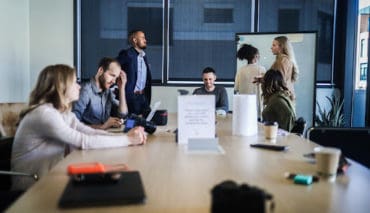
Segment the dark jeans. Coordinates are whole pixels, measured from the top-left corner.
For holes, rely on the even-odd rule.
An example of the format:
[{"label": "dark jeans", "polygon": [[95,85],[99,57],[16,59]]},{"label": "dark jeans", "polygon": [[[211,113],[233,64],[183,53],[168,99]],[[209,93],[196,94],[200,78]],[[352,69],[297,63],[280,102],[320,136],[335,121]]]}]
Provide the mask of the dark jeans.
[{"label": "dark jeans", "polygon": [[146,114],[144,113],[150,109],[149,106],[148,102],[144,94],[134,94],[132,98],[128,100],[127,99],[128,112],[132,114],[141,115]]}]

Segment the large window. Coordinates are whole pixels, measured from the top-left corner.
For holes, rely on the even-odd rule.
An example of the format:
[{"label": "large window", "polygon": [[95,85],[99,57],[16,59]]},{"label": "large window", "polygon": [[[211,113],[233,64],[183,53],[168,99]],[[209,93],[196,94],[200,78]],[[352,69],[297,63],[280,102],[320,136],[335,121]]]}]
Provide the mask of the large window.
[{"label": "large window", "polygon": [[80,40],[79,68],[82,79],[87,79],[95,74],[99,59],[105,56],[116,57],[120,49],[128,47],[127,34],[133,29],[142,29],[146,34],[148,46],[146,50],[151,68],[154,82],[161,84],[176,83],[189,83],[200,82],[201,72],[205,67],[210,66],[216,70],[218,77],[218,82],[230,83],[234,81],[236,61],[235,52],[235,32],[251,32],[251,2],[242,0],[225,1],[215,0],[211,1],[207,0],[146,0],[80,0],[77,9],[77,13],[80,20]]},{"label": "large window", "polygon": [[[333,69],[332,63],[333,55],[332,51],[333,47],[334,0],[313,0],[309,1],[303,0],[277,0],[273,1],[269,0],[260,0],[259,31],[262,32],[286,32],[309,31],[318,31],[318,38],[317,67],[316,78],[318,83],[329,84],[333,83],[332,75]],[[297,60],[304,60],[304,58],[297,58]]]},{"label": "large window", "polygon": [[361,63],[360,66],[360,81],[365,81],[366,83],[367,77],[367,63]]},{"label": "large window", "polygon": [[170,7],[173,8],[173,45],[169,46],[168,77],[168,82],[178,82],[180,81],[189,83],[201,80],[201,72],[205,67],[210,66],[216,70],[217,74],[218,82],[234,82],[236,62],[235,33],[240,32],[251,32],[250,14],[251,8],[250,1],[241,0],[227,1],[191,0],[170,0]]},{"label": "large window", "polygon": [[81,0],[77,2],[77,17],[80,17],[80,23],[75,24],[81,28],[76,31],[80,33],[80,39],[76,38],[80,44],[78,48],[80,52],[77,59],[82,80],[85,80],[95,75],[97,69],[97,65],[100,59],[105,56],[116,57],[121,49],[128,48],[128,42],[127,38],[130,31],[134,29],[143,29],[146,33],[148,44],[146,51],[152,71],[153,78],[155,82],[161,82],[163,74],[163,10],[164,6],[162,0],[142,0],[138,1],[126,0]]},{"label": "large window", "polygon": [[201,72],[205,67],[210,66],[216,70],[219,82],[232,85],[234,80],[236,64],[235,34],[253,32],[275,32],[318,31],[318,50],[317,78],[318,82],[332,82],[332,49],[334,0],[279,0],[273,1],[267,0],[130,0],[76,0],[76,7],[76,44],[77,65],[81,79],[87,79],[95,74],[99,59],[105,56],[116,57],[119,51],[124,48],[128,48],[127,35],[131,29],[142,29],[146,34],[148,45],[146,50],[151,68],[154,82],[161,85],[172,84],[192,84],[201,82]]}]

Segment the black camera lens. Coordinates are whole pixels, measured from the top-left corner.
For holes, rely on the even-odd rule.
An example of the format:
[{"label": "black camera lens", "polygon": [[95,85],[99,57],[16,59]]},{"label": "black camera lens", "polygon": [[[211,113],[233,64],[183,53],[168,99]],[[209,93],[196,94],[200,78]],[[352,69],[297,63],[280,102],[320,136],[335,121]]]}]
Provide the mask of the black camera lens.
[{"label": "black camera lens", "polygon": [[138,126],[142,126],[147,133],[152,134],[156,131],[156,126],[153,122],[149,121],[147,121],[143,118],[133,114],[132,114],[128,116],[126,121],[125,124],[124,132],[126,132],[130,130],[132,128]]},{"label": "black camera lens", "polygon": [[146,121],[144,128],[144,130],[150,134],[153,134],[156,130],[156,125],[153,123],[149,121]]}]

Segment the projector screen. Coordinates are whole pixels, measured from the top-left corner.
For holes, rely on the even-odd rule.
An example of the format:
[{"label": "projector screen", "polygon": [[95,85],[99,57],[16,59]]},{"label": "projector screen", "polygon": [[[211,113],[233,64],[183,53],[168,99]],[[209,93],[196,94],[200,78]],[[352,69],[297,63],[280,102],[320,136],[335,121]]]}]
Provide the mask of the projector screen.
[{"label": "projector screen", "polygon": [[[307,127],[311,127],[313,122],[315,109],[316,91],[315,93],[316,71],[316,47],[317,37],[316,32],[299,32],[297,33],[236,33],[236,46],[237,44],[236,52],[244,44],[251,44],[259,50],[260,55],[260,59],[258,63],[266,68],[266,72],[271,66],[275,59],[275,55],[273,55],[271,51],[272,42],[276,36],[287,36],[293,47],[297,63],[299,69],[298,80],[296,81],[294,86],[296,95],[296,117],[303,117],[307,122]],[[242,60],[237,59],[237,72],[240,67],[247,63],[246,60],[240,61]]]}]

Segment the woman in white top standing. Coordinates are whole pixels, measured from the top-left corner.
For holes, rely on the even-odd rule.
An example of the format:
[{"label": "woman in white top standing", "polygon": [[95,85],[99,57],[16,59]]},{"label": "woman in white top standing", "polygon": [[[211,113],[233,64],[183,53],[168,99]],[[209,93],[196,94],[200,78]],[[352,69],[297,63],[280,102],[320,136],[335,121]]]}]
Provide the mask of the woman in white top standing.
[{"label": "woman in white top standing", "polygon": [[[12,149],[12,153],[11,166],[12,170],[32,174],[36,174],[42,178],[60,160],[64,158],[66,148],[70,146],[83,149],[93,149],[119,147],[143,144],[146,142],[146,137],[143,127],[138,127],[133,129],[126,134],[115,134],[100,130],[93,129],[80,122],[71,111],[71,103],[77,100],[79,96],[80,87],[76,80],[76,73],[74,69],[69,66],[60,64],[48,66],[42,70],[38,78],[37,83],[30,96],[28,109],[22,112],[19,126],[17,129]],[[12,183],[12,189],[17,190],[25,190],[33,184],[34,180],[30,177],[18,176],[13,176]],[[119,84],[126,84],[126,76],[122,71],[117,79]]]},{"label": "woman in white top standing", "polygon": [[262,102],[260,86],[260,80],[263,76],[266,71],[264,67],[257,64],[259,57],[259,52],[257,48],[251,45],[247,44],[243,44],[241,48],[237,51],[237,58],[240,60],[246,60],[247,64],[242,66],[236,73],[234,89],[235,93],[244,94],[256,94],[257,98],[257,103],[258,117],[261,118],[262,106]]}]

